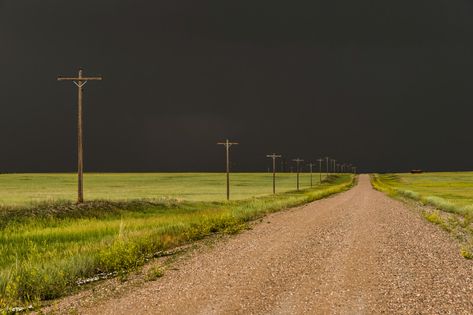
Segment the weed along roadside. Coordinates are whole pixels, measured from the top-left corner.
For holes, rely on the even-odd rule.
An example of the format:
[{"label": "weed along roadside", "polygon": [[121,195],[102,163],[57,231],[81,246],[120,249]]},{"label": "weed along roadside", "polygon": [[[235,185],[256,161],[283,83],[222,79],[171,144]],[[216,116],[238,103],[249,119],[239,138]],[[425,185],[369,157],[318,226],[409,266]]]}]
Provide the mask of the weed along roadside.
[{"label": "weed along roadside", "polygon": [[38,305],[43,301],[57,298],[77,290],[78,284],[89,278],[124,274],[131,270],[135,270],[163,251],[203,238],[214,233],[235,233],[247,227],[247,223],[269,213],[311,202],[348,189],[354,184],[355,177],[351,175],[337,175],[330,177],[321,184],[305,190],[294,191],[242,200],[214,202],[210,201],[163,201],[141,200],[122,202],[98,201],[77,206],[68,203],[45,206],[42,211],[31,209],[15,209],[16,214],[12,213],[0,216],[0,310],[8,310],[14,307],[33,304]]},{"label": "weed along roadside", "polygon": [[385,174],[381,175],[377,174],[372,175],[371,180],[373,187],[378,190],[387,193],[389,196],[407,201],[413,201],[421,206],[421,213],[428,221],[437,225],[450,233],[461,243],[460,254],[467,259],[473,259],[473,173],[469,172],[455,173],[444,172],[446,173],[405,174]]}]

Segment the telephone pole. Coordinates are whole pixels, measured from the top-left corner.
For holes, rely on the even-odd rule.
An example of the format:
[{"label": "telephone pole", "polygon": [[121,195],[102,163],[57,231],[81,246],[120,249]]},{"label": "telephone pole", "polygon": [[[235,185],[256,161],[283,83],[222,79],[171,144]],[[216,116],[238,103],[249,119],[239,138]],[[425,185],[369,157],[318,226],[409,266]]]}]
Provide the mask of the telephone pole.
[{"label": "telephone pole", "polygon": [[330,160],[332,161],[332,172],[335,173],[336,172],[335,168],[336,160],[334,159]]},{"label": "telephone pole", "polygon": [[324,159],[320,158],[316,160],[319,162],[319,182],[321,185],[322,181],[322,164],[323,160]]},{"label": "telephone pole", "polygon": [[78,203],[83,203],[84,199],[83,194],[83,121],[82,117],[83,111],[83,88],[88,81],[100,81],[103,79],[102,76],[90,77],[83,77],[83,70],[79,69],[77,77],[68,77],[58,76],[57,79],[59,81],[71,81],[77,86],[78,90],[78,106],[77,129],[78,133],[77,137],[78,141],[78,152],[77,150],[78,158]]},{"label": "telephone pole", "polygon": [[300,187],[299,184],[299,175],[300,171],[299,166],[301,161],[302,162],[305,160],[298,158],[291,160],[295,162],[296,162],[296,166],[297,170],[296,168],[297,176],[297,191],[301,190],[298,188]]},{"label": "telephone pole", "polygon": [[346,165],[346,172],[349,173],[353,171],[352,166],[353,168],[352,163],[351,165],[350,163]]},{"label": "telephone pole", "polygon": [[313,167],[314,163],[309,163],[308,166],[309,164],[310,172],[310,186],[312,189],[313,185],[313,174],[312,176],[313,171]]},{"label": "telephone pole", "polygon": [[230,161],[229,150],[232,145],[238,145],[239,143],[234,142],[230,142],[227,138],[225,141],[226,142],[220,142],[216,144],[220,145],[224,145],[226,150],[226,190],[227,200],[231,199],[230,198],[230,175],[229,177],[230,171]]},{"label": "telephone pole", "polygon": [[330,176],[329,175],[329,157],[324,158],[326,159],[326,177]]},{"label": "telephone pole", "polygon": [[276,159],[283,157],[280,155],[278,155],[274,153],[270,155],[268,155],[265,157],[272,158],[273,174],[273,194],[275,194],[276,188],[275,184],[276,172]]}]

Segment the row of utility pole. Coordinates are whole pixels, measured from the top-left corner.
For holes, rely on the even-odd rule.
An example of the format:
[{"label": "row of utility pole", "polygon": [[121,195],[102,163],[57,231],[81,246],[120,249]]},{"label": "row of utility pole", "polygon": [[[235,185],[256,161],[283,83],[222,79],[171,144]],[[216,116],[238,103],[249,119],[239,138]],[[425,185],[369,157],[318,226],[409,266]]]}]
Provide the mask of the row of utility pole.
[{"label": "row of utility pole", "polygon": [[[228,138],[223,142],[218,142],[217,145],[224,145],[226,154],[226,192],[227,200],[231,199],[230,198],[230,146],[240,144],[236,142],[231,142]],[[326,176],[329,177],[330,167],[332,168],[333,173],[342,173],[351,168],[351,173],[356,174],[356,168],[350,164],[336,164],[336,160],[326,157],[325,160],[326,160],[327,170]],[[276,159],[283,156],[279,154],[273,153],[265,156],[272,159],[272,180],[273,194],[277,193],[276,192]],[[300,158],[296,158],[291,160],[296,163],[296,188],[298,192],[300,189],[300,164],[305,161]],[[313,187],[313,169],[314,163],[308,163],[310,174],[310,187]],[[322,163],[324,159],[316,159],[319,163],[319,184],[322,183]],[[331,165],[333,166],[329,166],[329,162]]]},{"label": "row of utility pole", "polygon": [[[88,81],[99,81],[103,80],[103,76],[83,76],[83,70],[79,69],[77,77],[70,77],[60,76],[56,77],[58,81],[66,81],[73,82],[77,87],[78,108],[77,123],[77,143],[78,149],[77,151],[78,157],[77,161],[78,165],[77,169],[78,181],[78,195],[77,202],[82,204],[84,200],[83,187],[83,96],[83,88]],[[222,145],[225,147],[226,157],[226,192],[227,200],[230,200],[230,147],[239,143],[235,142],[232,142],[227,139],[223,142],[219,142],[218,145]],[[336,164],[336,160],[325,157],[327,177],[329,174],[329,161],[330,161],[333,172],[346,173],[351,169],[351,172],[356,173],[356,168],[350,164]],[[276,194],[276,159],[283,156],[274,153],[266,157],[272,158],[273,174],[273,194]],[[303,159],[297,158],[292,160],[296,163],[297,181],[297,190],[300,189],[299,183],[300,163],[304,161]],[[323,159],[318,159],[320,177],[319,182],[322,183],[322,163]],[[312,174],[314,163],[309,163],[310,171],[310,186],[313,186]]]}]

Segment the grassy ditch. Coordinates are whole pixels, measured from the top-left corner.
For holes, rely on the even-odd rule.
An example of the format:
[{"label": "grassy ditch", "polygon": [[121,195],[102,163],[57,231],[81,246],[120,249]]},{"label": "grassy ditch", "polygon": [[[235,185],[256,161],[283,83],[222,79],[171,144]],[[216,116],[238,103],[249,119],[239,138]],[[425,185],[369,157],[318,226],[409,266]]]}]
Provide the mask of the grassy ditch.
[{"label": "grassy ditch", "polygon": [[59,297],[69,293],[77,287],[77,280],[100,274],[121,274],[139,267],[162,251],[203,238],[214,233],[235,233],[247,227],[248,222],[272,212],[310,202],[350,188],[355,180],[351,175],[331,176],[321,184],[309,189],[228,202],[157,200],[141,200],[122,202],[96,201],[79,206],[66,202],[55,204],[44,204],[35,208],[5,208],[0,211],[0,312],[15,306],[28,304]]},{"label": "grassy ditch", "polygon": [[473,258],[473,172],[454,173],[399,174],[376,174],[372,175],[371,180],[373,187],[378,190],[385,192],[392,197],[411,200],[418,202],[423,206],[422,213],[425,218],[430,222],[438,225],[452,234],[462,242],[461,256],[469,259]]}]

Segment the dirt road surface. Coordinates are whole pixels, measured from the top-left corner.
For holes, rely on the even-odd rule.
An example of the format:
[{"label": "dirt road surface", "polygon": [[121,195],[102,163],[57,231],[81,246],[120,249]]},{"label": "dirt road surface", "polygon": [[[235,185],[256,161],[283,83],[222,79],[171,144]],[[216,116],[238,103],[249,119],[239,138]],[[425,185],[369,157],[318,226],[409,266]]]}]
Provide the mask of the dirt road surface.
[{"label": "dirt road surface", "polygon": [[126,294],[78,312],[91,314],[350,314],[415,314],[473,314],[473,262],[459,256],[459,245],[445,232],[424,220],[420,215],[400,202],[389,198],[372,188],[367,175],[361,175],[357,186],[347,192],[297,208],[270,215],[252,229],[206,249],[197,252],[179,262],[161,278]]}]

